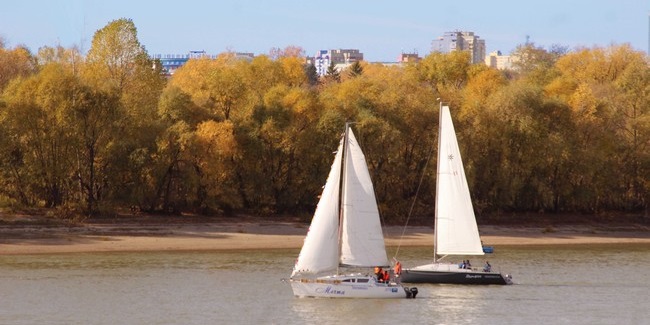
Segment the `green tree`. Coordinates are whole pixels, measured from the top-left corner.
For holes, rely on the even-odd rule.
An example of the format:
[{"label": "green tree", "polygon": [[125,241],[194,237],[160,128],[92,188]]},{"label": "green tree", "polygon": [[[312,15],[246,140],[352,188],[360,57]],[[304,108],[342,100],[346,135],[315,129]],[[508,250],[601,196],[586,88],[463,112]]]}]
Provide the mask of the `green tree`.
[{"label": "green tree", "polygon": [[363,74],[363,68],[360,62],[358,61],[356,61],[350,65],[348,73],[349,77],[354,78],[359,76]]},{"label": "green tree", "polygon": [[340,73],[336,68],[333,62],[331,62],[327,69],[325,77],[327,81],[336,82],[340,82],[341,80]]},{"label": "green tree", "polygon": [[317,86],[319,83],[319,77],[315,66],[312,62],[312,64],[305,65],[305,73],[307,77],[308,82],[310,86]]}]

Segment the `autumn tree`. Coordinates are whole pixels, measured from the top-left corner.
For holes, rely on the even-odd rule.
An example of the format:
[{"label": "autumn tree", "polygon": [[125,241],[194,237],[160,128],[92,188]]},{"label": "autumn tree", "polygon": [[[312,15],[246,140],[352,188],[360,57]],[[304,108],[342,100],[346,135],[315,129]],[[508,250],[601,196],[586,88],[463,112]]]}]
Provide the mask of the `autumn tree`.
[{"label": "autumn tree", "polygon": [[245,87],[240,70],[233,68],[239,63],[236,57],[229,53],[226,53],[219,56],[212,66],[207,76],[207,103],[214,114],[218,114],[219,118],[227,120],[231,119],[231,113],[239,107],[240,102],[244,100]]},{"label": "autumn tree", "polygon": [[[197,109],[204,120],[190,123],[188,131],[193,139],[181,157],[192,166],[194,194],[185,194],[193,197],[192,201],[210,210],[227,210],[244,207],[273,211],[283,211],[301,201],[299,197],[305,195],[304,187],[295,185],[298,182],[313,186],[308,180],[312,171],[304,168],[311,165],[304,161],[300,163],[299,156],[314,150],[313,141],[305,142],[319,117],[316,103],[305,74],[303,60],[294,56],[279,56],[274,60],[265,56],[258,56],[251,61],[235,59],[231,56],[222,54],[215,60],[191,60],[174,75],[166,92],[175,92],[179,100],[184,97],[191,101],[178,106],[186,111]],[[191,112],[165,109],[176,116],[185,116]],[[233,143],[228,147],[215,150],[226,143]]]},{"label": "autumn tree", "polygon": [[122,18],[117,20],[112,21],[104,27],[95,32],[91,45],[86,58],[88,65],[85,76],[95,84],[111,90],[116,89],[119,93],[128,88],[133,75],[136,71],[136,64],[141,64],[148,60],[147,54],[144,48],[140,43],[137,37],[137,30],[134,23],[131,19]]},{"label": "autumn tree", "polygon": [[75,88],[69,111],[66,115],[65,128],[71,131],[75,140],[76,148],[78,153],[76,157],[76,178],[86,206],[85,211],[90,214],[95,213],[98,201],[109,191],[108,187],[112,182],[110,181],[109,166],[110,159],[109,154],[110,144],[117,138],[116,127],[120,112],[119,100],[114,94],[105,92],[82,85]]},{"label": "autumn tree", "polygon": [[[432,89],[421,83],[417,75],[405,69],[378,65],[369,65],[364,68],[363,78],[351,78],[339,83],[328,83],[318,95],[333,129],[341,129],[345,121],[355,122],[355,133],[365,153],[381,210],[388,219],[397,220],[405,220],[409,212],[409,208],[415,199],[421,175],[430,171],[425,170],[426,161],[434,147],[435,110],[437,105]],[[424,192],[418,200],[418,207],[425,206],[424,202],[430,202],[431,197]],[[425,192],[434,179],[430,173],[424,182]],[[417,207],[415,214],[421,214],[425,211]]]},{"label": "autumn tree", "polygon": [[117,106],[110,109],[112,111],[120,111],[118,127],[116,131],[122,135],[105,148],[110,151],[104,162],[111,184],[108,188],[108,193],[112,198],[132,203],[133,194],[141,183],[136,182],[146,170],[137,168],[153,164],[157,133],[161,132],[160,123],[157,119],[157,103],[165,83],[160,66],[155,66],[138,39],[136,27],[132,20],[124,18],[112,21],[95,33],[82,74],[83,78],[91,87],[100,89],[110,97],[119,99],[110,103]]},{"label": "autumn tree", "polygon": [[238,192],[236,173],[226,172],[237,168],[232,158],[238,151],[232,121],[217,122],[209,120],[200,124],[193,135],[191,149],[191,157],[194,157],[193,164],[197,179],[197,189],[192,203],[203,212],[221,211],[229,214],[235,209],[242,207],[242,199]]},{"label": "autumn tree", "polygon": [[387,222],[403,222],[411,213],[424,223],[434,210],[436,138],[440,100],[450,105],[478,218],[512,212],[599,213],[605,211],[647,211],[650,200],[650,75],[646,54],[633,50],[629,45],[575,49],[553,46],[547,49],[529,43],[516,48],[516,70],[505,72],[470,63],[468,52],[432,53],[419,62],[402,67],[354,63],[343,77],[333,63],[320,81],[313,65],[305,65],[304,51],[294,45],[248,59],[227,51],[214,58],[192,58],[167,81],[138,40],[136,27],[130,19],[116,19],[97,31],[86,58],[76,48],[42,47],[35,56],[22,47],[7,50],[0,40],[0,194],[5,201],[59,209],[78,208],[90,214],[127,204],[139,206],[151,212],[231,213],[242,209],[261,215],[313,213],[345,121],[355,122],[353,127],[366,156],[381,211]]},{"label": "autumn tree", "polygon": [[94,90],[87,86],[64,65],[57,63],[49,63],[35,76],[13,85],[6,93],[7,105],[8,109],[4,118],[11,137],[16,140],[8,162],[20,197],[33,203],[37,200],[43,200],[46,207],[55,207],[76,199],[85,202],[84,210],[89,213],[95,210],[97,198],[105,192],[106,178],[104,163],[106,148],[112,136],[111,127],[115,120],[116,100],[109,95],[98,90]]},{"label": "autumn tree", "polygon": [[20,193],[22,203],[37,204],[42,201],[46,207],[56,207],[64,203],[74,188],[71,182],[73,159],[73,140],[65,128],[61,127],[66,116],[77,82],[61,66],[53,65],[43,68],[39,74],[11,85],[5,93],[7,108],[4,112],[3,117],[9,138],[13,140],[13,145],[9,148],[8,165],[12,172],[11,177],[15,186],[14,191]]},{"label": "autumn tree", "polygon": [[567,48],[559,45],[554,45],[548,50],[542,47],[537,46],[533,43],[529,43],[517,46],[511,55],[518,59],[512,63],[514,68],[520,76],[536,84],[543,85],[551,81],[557,75],[554,66],[556,61],[565,54],[567,53]]},{"label": "autumn tree", "polygon": [[86,60],[78,48],[74,47],[70,48],[65,48],[59,45],[60,46],[52,47],[46,46],[39,48],[36,58],[41,66],[43,66],[52,63],[57,63],[62,65],[74,75],[80,75],[82,66]]},{"label": "autumn tree", "polygon": [[223,53],[215,59],[203,58],[193,59],[176,72],[163,94],[163,98],[159,106],[159,113],[165,122],[166,130],[158,141],[158,152],[164,159],[155,181],[163,206],[176,205],[204,211],[230,211],[243,205],[235,166],[231,165],[238,152],[233,121],[241,118],[241,110],[249,100],[247,94],[247,77],[246,67],[250,65],[245,61],[241,61],[232,53]]},{"label": "autumn tree", "polygon": [[449,102],[451,98],[456,96],[455,93],[465,86],[469,76],[468,74],[471,66],[470,57],[470,53],[463,51],[456,51],[449,53],[432,52],[420,61],[417,66],[421,79],[433,87],[437,94],[441,95],[444,100]]},{"label": "autumn tree", "polygon": [[37,66],[37,62],[27,48],[21,46],[11,49],[5,49],[4,42],[0,37],[0,93],[6,87],[11,80],[20,77],[26,77],[36,72]]},{"label": "autumn tree", "polygon": [[245,72],[247,82],[251,85],[246,119],[239,121],[236,130],[242,151],[242,156],[237,160],[244,168],[238,170],[238,177],[241,181],[241,192],[247,205],[258,206],[264,210],[280,212],[295,209],[296,205],[304,205],[306,200],[311,204],[313,198],[305,188],[313,188],[314,184],[309,182],[313,171],[309,169],[315,156],[320,158],[320,143],[316,145],[312,141],[318,138],[319,133],[315,126],[318,122],[320,107],[303,71],[303,62],[293,57],[281,58],[275,61],[269,61],[262,57],[253,61],[251,65],[241,67],[250,72]]},{"label": "autumn tree", "polygon": [[[0,154],[2,163],[0,171],[0,187],[5,190],[0,190],[0,195],[4,193],[9,197],[18,198],[18,201],[24,204],[31,201],[28,191],[29,182],[24,178],[25,171],[21,168],[24,163],[24,153],[19,146],[16,145],[16,138],[12,131],[11,122],[0,118]],[[28,49],[21,46],[11,49],[5,47],[4,39],[0,36],[0,96],[11,81],[16,81],[21,78],[27,78],[37,72],[37,63]],[[0,97],[0,116],[8,114],[17,105],[22,105],[12,100],[15,94],[10,92],[6,94],[11,98]],[[13,101],[10,108],[5,100]]]},{"label": "autumn tree", "polygon": [[582,150],[590,159],[592,168],[583,170],[588,182],[581,181],[582,193],[590,194],[578,196],[587,200],[590,212],[605,206],[611,209],[636,209],[642,207],[647,209],[647,173],[648,149],[648,77],[649,69],[642,53],[636,52],[627,45],[603,48],[582,49],[561,58],[556,65],[561,74],[553,83],[566,86],[550,88],[551,94],[564,97],[571,108],[577,129],[574,137],[579,145],[578,150]]},{"label": "autumn tree", "polygon": [[277,60],[281,58],[286,58],[290,57],[295,58],[305,58],[305,52],[302,47],[296,46],[288,46],[283,49],[279,48],[272,48],[269,52],[269,58],[272,60]]}]

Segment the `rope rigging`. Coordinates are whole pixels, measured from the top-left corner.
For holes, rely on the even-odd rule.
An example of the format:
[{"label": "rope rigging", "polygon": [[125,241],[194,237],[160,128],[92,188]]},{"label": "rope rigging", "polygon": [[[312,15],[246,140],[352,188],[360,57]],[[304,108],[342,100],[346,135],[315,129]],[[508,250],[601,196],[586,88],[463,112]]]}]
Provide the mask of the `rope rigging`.
[{"label": "rope rigging", "polygon": [[430,149],[429,154],[425,163],[420,179],[414,198],[408,213],[406,221],[401,234],[395,254],[396,255],[392,258],[396,261],[398,256],[406,229],[408,227],[408,223],[412,215],[413,210],[424,178],[425,172],[429,163],[431,156],[433,152],[433,145]]}]

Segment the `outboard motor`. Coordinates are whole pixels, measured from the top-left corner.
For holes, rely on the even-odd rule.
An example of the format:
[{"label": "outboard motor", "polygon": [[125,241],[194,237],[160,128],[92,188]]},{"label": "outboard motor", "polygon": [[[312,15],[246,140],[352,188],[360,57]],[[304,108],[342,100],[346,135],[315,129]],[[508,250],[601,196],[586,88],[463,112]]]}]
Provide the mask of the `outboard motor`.
[{"label": "outboard motor", "polygon": [[412,298],[414,299],[418,293],[418,289],[415,287],[411,288],[407,287],[404,287],[404,290],[406,294],[406,298],[408,299]]}]

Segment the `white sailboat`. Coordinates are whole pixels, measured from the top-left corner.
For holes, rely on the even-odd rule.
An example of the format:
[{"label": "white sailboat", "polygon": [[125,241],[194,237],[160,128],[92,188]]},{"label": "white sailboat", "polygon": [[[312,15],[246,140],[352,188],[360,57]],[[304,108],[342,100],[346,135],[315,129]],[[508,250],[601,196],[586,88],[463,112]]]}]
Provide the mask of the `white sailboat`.
[{"label": "white sailboat", "polygon": [[441,103],[440,107],[436,191],[434,231],[434,256],[433,263],[412,268],[404,269],[401,275],[401,281],[407,283],[445,283],[468,284],[512,284],[511,276],[493,272],[490,265],[482,265],[474,267],[456,263],[452,264],[440,261],[447,256],[479,256],[484,254],[459,148],[449,108]]},{"label": "white sailboat", "polygon": [[296,297],[371,298],[414,298],[417,293],[417,288],[404,288],[393,281],[379,282],[372,272],[343,274],[339,271],[341,267],[357,268],[389,267],[373,186],[364,156],[348,123],[346,122],[345,133],[336,153],[334,161],[302,248],[289,281]]}]

